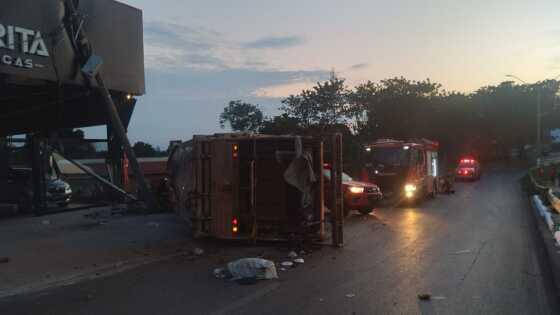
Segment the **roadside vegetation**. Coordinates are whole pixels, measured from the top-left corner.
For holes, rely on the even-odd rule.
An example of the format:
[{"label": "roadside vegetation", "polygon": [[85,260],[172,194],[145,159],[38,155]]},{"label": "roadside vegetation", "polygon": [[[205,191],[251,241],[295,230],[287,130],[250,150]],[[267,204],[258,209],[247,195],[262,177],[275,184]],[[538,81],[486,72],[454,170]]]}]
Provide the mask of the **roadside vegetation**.
[{"label": "roadside vegetation", "polygon": [[523,153],[524,146],[535,141],[537,97],[540,91],[543,113],[543,130],[552,129],[560,117],[557,95],[560,82],[553,80],[521,85],[508,81],[495,86],[486,86],[468,94],[444,90],[442,85],[429,80],[415,81],[400,77],[373,82],[369,81],[349,88],[344,80],[333,74],[330,79],[282,100],[278,105],[279,115],[265,116],[262,106],[238,100],[231,101],[220,116],[221,125],[234,131],[273,134],[318,134],[335,131],[344,133],[346,165],[358,160],[361,144],[380,138],[428,138],[439,142],[447,160],[455,160],[459,154],[471,154],[481,160],[492,160],[508,157],[513,150]]}]

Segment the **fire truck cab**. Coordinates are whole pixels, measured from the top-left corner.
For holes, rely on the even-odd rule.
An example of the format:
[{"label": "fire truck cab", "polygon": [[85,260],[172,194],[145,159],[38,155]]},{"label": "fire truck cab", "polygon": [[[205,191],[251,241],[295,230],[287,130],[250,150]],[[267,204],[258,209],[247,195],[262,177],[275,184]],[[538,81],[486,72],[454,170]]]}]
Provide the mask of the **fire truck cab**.
[{"label": "fire truck cab", "polygon": [[434,197],[437,193],[439,171],[438,154],[439,143],[425,139],[405,141],[389,139],[381,139],[364,146],[365,159],[365,174],[367,174],[368,178],[380,187],[384,195],[388,197],[396,197],[403,200],[416,201],[423,199],[425,197]]}]

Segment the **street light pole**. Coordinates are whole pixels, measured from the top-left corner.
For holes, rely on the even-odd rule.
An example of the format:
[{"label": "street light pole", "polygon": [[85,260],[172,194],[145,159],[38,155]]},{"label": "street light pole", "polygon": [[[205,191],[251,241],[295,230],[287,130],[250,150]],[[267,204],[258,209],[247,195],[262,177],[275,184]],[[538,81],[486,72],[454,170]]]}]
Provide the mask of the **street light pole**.
[{"label": "street light pole", "polygon": [[542,125],[541,102],[542,94],[541,87],[537,87],[537,129],[536,140],[537,160],[537,164],[540,164],[540,160],[542,153],[542,130],[541,123]]},{"label": "street light pole", "polygon": [[[542,153],[542,95],[542,86],[537,86],[537,111],[536,120],[537,124],[536,133],[536,151],[537,165],[540,164],[540,160]],[[523,83],[524,84],[529,85],[527,82],[514,75],[509,74],[505,76],[511,78],[512,78]],[[560,76],[559,75],[551,80],[557,80]]]}]

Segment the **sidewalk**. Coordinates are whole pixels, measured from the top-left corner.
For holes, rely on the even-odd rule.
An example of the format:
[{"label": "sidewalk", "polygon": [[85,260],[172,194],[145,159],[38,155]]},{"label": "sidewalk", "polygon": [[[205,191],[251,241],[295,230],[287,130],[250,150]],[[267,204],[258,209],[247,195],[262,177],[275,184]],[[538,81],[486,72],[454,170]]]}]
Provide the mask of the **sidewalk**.
[{"label": "sidewalk", "polygon": [[195,247],[194,243],[184,225],[173,213],[152,215],[133,215],[111,214],[111,208],[98,208],[47,216],[18,218],[0,221],[0,294],[0,298],[37,291],[52,287],[71,284],[82,280],[105,276],[145,264],[161,260],[189,252]]}]

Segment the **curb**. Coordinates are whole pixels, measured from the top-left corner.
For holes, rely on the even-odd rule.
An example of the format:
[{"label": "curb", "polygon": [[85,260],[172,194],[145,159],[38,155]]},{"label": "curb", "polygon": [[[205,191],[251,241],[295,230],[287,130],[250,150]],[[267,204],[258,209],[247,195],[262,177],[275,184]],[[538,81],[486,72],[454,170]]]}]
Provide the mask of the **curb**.
[{"label": "curb", "polygon": [[531,209],[532,217],[536,226],[536,235],[538,239],[537,246],[539,247],[538,251],[542,253],[545,259],[545,263],[547,264],[548,274],[553,275],[551,280],[554,287],[556,298],[560,299],[560,248],[557,246],[556,241],[551,232],[548,225],[540,214],[540,210],[534,200],[533,196],[530,196],[529,201]]},{"label": "curb", "polygon": [[82,273],[73,273],[48,280],[40,281],[6,290],[0,290],[0,300],[2,300],[21,295],[36,293],[49,289],[53,289],[71,285],[89,280],[100,279],[149,264],[165,261],[185,255],[184,253],[176,253],[168,255],[151,258],[144,258],[129,260],[106,264]]}]

